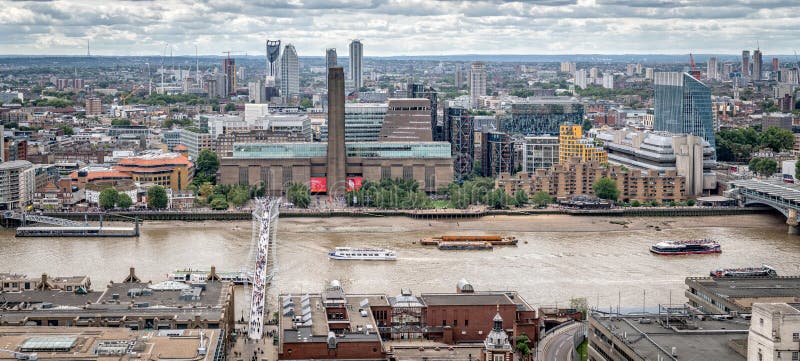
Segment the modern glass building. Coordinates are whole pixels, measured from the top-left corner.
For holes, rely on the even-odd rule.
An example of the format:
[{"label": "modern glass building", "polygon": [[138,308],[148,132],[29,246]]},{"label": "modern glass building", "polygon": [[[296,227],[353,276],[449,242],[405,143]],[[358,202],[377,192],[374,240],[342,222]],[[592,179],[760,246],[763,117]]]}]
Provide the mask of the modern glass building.
[{"label": "modern glass building", "polygon": [[[347,157],[378,158],[396,159],[401,158],[436,159],[449,159],[451,155],[450,145],[445,142],[355,142],[346,144]],[[285,159],[327,157],[327,143],[310,143],[304,142],[302,143],[243,143],[234,145],[233,158],[252,158]]]},{"label": "modern glass building", "polygon": [[687,73],[673,72],[655,72],[654,77],[654,131],[664,131],[677,134],[687,133],[702,137],[714,148],[715,147],[714,124],[713,120],[710,89],[705,85]]},{"label": "modern glass building", "polygon": [[541,135],[548,134],[553,135],[558,134],[560,125],[565,123],[570,124],[582,124],[584,115],[584,106],[573,98],[567,97],[545,97],[522,103],[516,103],[511,105],[511,116],[501,120],[500,125],[500,130],[504,132],[512,134],[535,135]]},{"label": "modern glass building", "polygon": [[[371,103],[345,103],[345,142],[372,142],[377,141],[385,118],[388,106],[387,104]],[[327,142],[328,136],[328,130],[327,123],[320,128],[320,137],[322,142]]]},{"label": "modern glass building", "polygon": [[545,136],[529,136],[525,137],[523,157],[523,171],[527,173],[532,173],[539,169],[549,170],[554,165],[559,164],[559,138],[556,136],[543,135]]}]

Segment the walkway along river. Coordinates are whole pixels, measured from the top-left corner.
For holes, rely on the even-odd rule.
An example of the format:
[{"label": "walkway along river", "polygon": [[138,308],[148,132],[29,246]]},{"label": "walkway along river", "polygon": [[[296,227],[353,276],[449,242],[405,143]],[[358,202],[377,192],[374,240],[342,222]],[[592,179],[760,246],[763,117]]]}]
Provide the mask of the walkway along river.
[{"label": "walkway along river", "polygon": [[[339,279],[348,292],[384,292],[397,295],[401,288],[410,288],[415,292],[453,292],[459,278],[466,278],[479,290],[518,290],[532,304],[564,305],[573,297],[586,297],[591,306],[616,307],[620,294],[622,303],[632,308],[641,307],[644,290],[648,309],[667,301],[682,302],[685,276],[705,276],[712,268],[770,264],[782,275],[800,275],[800,237],[787,235],[783,217],[776,215],[741,215],[663,218],[647,217],[580,217],[564,215],[538,215],[534,216],[496,216],[448,221],[442,220],[417,220],[405,217],[359,218],[282,218],[279,223],[278,274],[274,284],[279,292],[318,292],[332,279]],[[138,276],[146,280],[160,281],[174,269],[187,267],[208,268],[213,264],[220,270],[239,270],[244,266],[250,252],[251,230],[249,221],[151,222],[143,224],[140,237],[124,239],[80,238],[15,238],[12,230],[0,231],[0,272],[17,272],[35,276],[44,272],[60,276],[88,274],[98,289],[109,280],[121,281],[130,266],[136,267]],[[490,234],[513,235],[521,240],[518,247],[497,247],[492,251],[443,251],[413,243],[419,239],[443,234]],[[724,248],[720,255],[667,257],[653,255],[647,250],[651,244],[663,239],[707,238],[718,239]],[[368,246],[394,249],[399,253],[397,262],[353,262],[328,260],[325,252],[337,246]]]}]

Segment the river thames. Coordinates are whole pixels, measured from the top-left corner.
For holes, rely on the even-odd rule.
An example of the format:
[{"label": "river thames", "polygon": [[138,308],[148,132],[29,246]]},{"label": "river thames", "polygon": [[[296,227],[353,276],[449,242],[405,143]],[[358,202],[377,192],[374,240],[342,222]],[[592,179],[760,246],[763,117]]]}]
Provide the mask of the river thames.
[{"label": "river thames", "polygon": [[[652,217],[632,218],[582,217],[562,215],[502,216],[457,221],[417,220],[401,217],[371,218],[283,218],[279,220],[278,273],[273,284],[277,292],[319,292],[331,280],[339,280],[347,292],[399,294],[401,288],[409,288],[416,294],[424,292],[454,292],[458,279],[465,278],[478,290],[517,290],[532,305],[566,305],[572,297],[586,297],[591,306],[616,307],[620,296],[623,307],[640,308],[644,302],[649,310],[662,302],[684,303],[684,278],[688,276],[707,276],[712,268],[771,265],[782,275],[800,275],[800,237],[787,235],[783,217],[775,215],[754,215],[659,218]],[[106,282],[122,280],[133,266],[141,279],[158,282],[175,269],[188,267],[236,271],[245,267],[251,251],[251,222],[147,222],[139,238],[15,238],[12,230],[0,231],[0,272],[13,272],[35,277],[44,272],[54,276],[89,275],[96,289],[103,289]],[[521,240],[517,247],[497,247],[492,251],[443,251],[415,243],[418,239],[443,234],[497,234],[515,236]],[[659,256],[649,253],[649,246],[662,239],[713,238],[721,243],[723,251],[720,255]],[[327,252],[337,246],[364,246],[393,249],[399,254],[396,262],[335,261],[327,259]]]}]

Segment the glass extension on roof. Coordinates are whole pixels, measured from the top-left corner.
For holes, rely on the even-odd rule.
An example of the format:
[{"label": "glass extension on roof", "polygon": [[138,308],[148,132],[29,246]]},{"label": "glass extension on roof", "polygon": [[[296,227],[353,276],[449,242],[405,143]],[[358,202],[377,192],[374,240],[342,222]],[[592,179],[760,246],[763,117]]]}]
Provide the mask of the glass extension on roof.
[{"label": "glass extension on roof", "polygon": [[[348,157],[381,158],[451,158],[450,144],[446,142],[352,142],[346,144],[346,153]],[[280,159],[327,157],[327,143],[265,143],[261,144],[247,143],[236,143],[233,148],[233,158],[255,158]]]},{"label": "glass extension on roof", "polygon": [[39,351],[45,351],[54,352],[58,351],[65,352],[70,350],[76,342],[76,337],[31,337],[22,344],[20,351],[24,352]]}]

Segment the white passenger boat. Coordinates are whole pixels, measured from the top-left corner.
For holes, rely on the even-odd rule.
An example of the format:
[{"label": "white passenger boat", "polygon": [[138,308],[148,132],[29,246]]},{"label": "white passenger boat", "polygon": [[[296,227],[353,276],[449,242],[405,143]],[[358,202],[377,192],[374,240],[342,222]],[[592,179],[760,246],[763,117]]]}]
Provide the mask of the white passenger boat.
[{"label": "white passenger boat", "polygon": [[356,248],[346,247],[336,247],[334,251],[328,253],[329,258],[336,260],[364,260],[387,261],[396,260],[397,257],[394,251],[381,249]]},{"label": "white passenger boat", "polygon": [[[201,282],[207,280],[210,273],[210,270],[187,269],[177,270],[172,273],[167,275],[167,279],[169,280],[181,282]],[[235,284],[239,284],[252,283],[253,276],[252,271],[247,271],[243,270],[238,272],[231,272],[219,271],[215,272],[221,281],[231,282]]]}]

